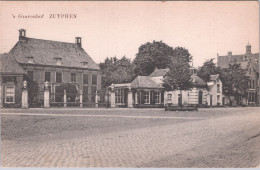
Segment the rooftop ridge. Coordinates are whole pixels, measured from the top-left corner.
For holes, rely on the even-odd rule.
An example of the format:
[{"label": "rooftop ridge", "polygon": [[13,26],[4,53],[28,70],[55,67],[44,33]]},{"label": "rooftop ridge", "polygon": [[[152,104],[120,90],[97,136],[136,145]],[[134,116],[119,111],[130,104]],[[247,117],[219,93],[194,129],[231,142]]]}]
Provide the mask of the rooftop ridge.
[{"label": "rooftop ridge", "polygon": [[[77,45],[76,43],[66,42],[54,40],[50,40],[35,38],[25,37],[25,39],[38,40],[51,42],[62,43],[70,44]],[[20,42],[20,41],[19,40],[19,42]]]}]

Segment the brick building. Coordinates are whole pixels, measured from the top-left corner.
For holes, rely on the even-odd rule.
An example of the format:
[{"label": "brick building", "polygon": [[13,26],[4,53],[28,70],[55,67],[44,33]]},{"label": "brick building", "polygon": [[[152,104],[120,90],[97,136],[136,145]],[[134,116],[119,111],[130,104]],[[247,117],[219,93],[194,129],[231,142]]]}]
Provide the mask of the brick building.
[{"label": "brick building", "polygon": [[217,55],[217,66],[221,67],[222,68],[228,68],[229,64],[233,64],[236,63],[240,64],[242,68],[246,70],[249,77],[248,87],[246,91],[246,100],[248,105],[254,105],[259,104],[260,95],[259,88],[260,81],[259,78],[259,53],[252,54],[251,49],[251,45],[248,43],[246,46],[246,50],[245,54],[235,55],[232,54],[232,52],[228,52],[228,54],[224,56],[221,56]]},{"label": "brick building", "polygon": [[84,106],[95,102],[95,92],[101,88],[101,73],[99,65],[95,63],[82,47],[81,37],[75,37],[75,43],[71,43],[47,40],[26,37],[26,30],[20,28],[19,33],[19,40],[11,50],[10,49],[9,55],[13,57],[18,64],[23,68],[27,76],[33,81],[38,82],[38,90],[33,96],[32,103],[43,103],[43,94],[44,82],[49,82],[51,97],[51,104],[60,103],[64,102],[63,94],[64,92],[61,87],[62,84],[70,84],[74,86],[78,93],[67,94],[67,102],[72,104],[77,102],[79,97],[79,93],[83,93],[83,98]]}]

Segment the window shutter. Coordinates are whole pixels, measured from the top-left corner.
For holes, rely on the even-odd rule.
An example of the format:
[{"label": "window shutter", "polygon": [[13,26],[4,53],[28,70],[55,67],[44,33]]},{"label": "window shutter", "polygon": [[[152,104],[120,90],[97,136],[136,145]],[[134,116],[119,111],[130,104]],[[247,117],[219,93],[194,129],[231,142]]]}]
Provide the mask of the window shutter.
[{"label": "window shutter", "polygon": [[4,84],[5,83],[8,81],[6,81],[6,77],[3,77],[2,79]]},{"label": "window shutter", "polygon": [[136,91],[137,99],[137,103],[140,104],[140,91]]},{"label": "window shutter", "polygon": [[155,103],[155,94],[153,89],[151,92],[150,90],[150,102],[153,106]]},{"label": "window shutter", "polygon": [[127,104],[128,102],[128,89],[124,89],[124,97],[123,95],[124,99],[124,103]]},{"label": "window shutter", "polygon": [[161,91],[161,104],[164,104],[164,91]]},{"label": "window shutter", "polygon": [[141,104],[144,104],[145,103],[144,92],[143,90],[140,91],[141,99]]}]

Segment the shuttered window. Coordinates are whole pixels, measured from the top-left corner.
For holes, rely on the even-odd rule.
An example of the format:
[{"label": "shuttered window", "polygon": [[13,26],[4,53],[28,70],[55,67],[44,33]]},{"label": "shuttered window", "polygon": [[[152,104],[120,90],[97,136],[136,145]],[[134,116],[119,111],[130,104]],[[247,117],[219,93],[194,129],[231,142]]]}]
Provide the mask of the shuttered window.
[{"label": "shuttered window", "polygon": [[160,92],[155,92],[155,104],[160,104],[160,96],[161,98]]},{"label": "shuttered window", "polygon": [[46,82],[50,82],[51,78],[51,73],[49,72],[45,72],[45,82],[48,81]]},{"label": "shuttered window", "polygon": [[83,84],[88,84],[88,74],[83,74]]},{"label": "shuttered window", "polygon": [[125,94],[124,93],[124,89],[117,89],[116,92],[116,103],[125,103],[124,97],[125,98],[124,96]]},{"label": "shuttered window", "polygon": [[217,84],[217,93],[220,93],[220,84]]},{"label": "shuttered window", "polygon": [[7,86],[5,89],[5,103],[14,103],[15,99],[14,101],[15,95],[15,87],[13,86]]},{"label": "shuttered window", "polygon": [[97,84],[97,75],[92,75],[92,84],[95,85]]},{"label": "shuttered window", "polygon": [[71,82],[76,82],[76,73],[71,73]]},{"label": "shuttered window", "polygon": [[145,104],[150,104],[150,92],[148,91],[144,91],[144,100]]},{"label": "shuttered window", "polygon": [[56,82],[62,82],[62,73],[58,72],[56,72]]},{"label": "shuttered window", "polygon": [[33,77],[33,71],[27,71],[27,76],[28,74],[29,79],[33,81],[34,79],[33,80],[34,75]]}]

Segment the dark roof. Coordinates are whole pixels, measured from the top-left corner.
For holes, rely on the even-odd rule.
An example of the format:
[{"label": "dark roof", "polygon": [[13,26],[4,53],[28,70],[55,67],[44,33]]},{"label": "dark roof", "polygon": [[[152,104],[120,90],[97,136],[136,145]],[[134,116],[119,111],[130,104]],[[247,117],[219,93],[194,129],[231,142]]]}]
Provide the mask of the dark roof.
[{"label": "dark roof", "polygon": [[[251,54],[253,53],[249,53],[244,54],[236,55],[231,55],[230,60],[230,62],[227,55],[223,56],[219,56],[218,59],[218,66],[220,66],[222,68],[227,68],[229,67],[229,63],[235,63],[248,62],[249,60],[254,61],[260,62],[259,61],[259,53]],[[244,59],[248,58],[247,59],[247,60]]]},{"label": "dark roof", "polygon": [[191,75],[191,79],[196,81],[194,82],[193,80],[193,84],[196,86],[207,86],[207,83],[202,79],[196,75]]},{"label": "dark roof", "polygon": [[[56,65],[55,57],[56,58],[62,58],[62,65],[60,66],[74,67],[85,68],[96,69],[100,69],[100,68],[85,51],[84,49],[80,47],[75,43],[69,43],[56,41],[37,39],[25,37],[22,40],[18,41],[16,45],[12,48],[10,52],[15,58],[19,63],[26,63],[28,62],[26,57],[33,57],[34,62],[35,64],[50,65]],[[84,67],[82,63],[83,62],[88,62],[86,66]]]},{"label": "dark roof", "polygon": [[215,74],[217,75],[210,75],[210,81],[214,81],[217,80],[218,76],[219,78],[219,74]]},{"label": "dark roof", "polygon": [[21,67],[19,63],[14,59],[12,55],[8,54],[0,54],[0,73],[3,74],[10,74],[8,75],[17,74],[26,74],[25,70]]},{"label": "dark roof", "polygon": [[154,77],[163,76],[169,71],[169,68],[165,68],[167,69],[155,69],[154,72],[149,75],[150,77]]},{"label": "dark roof", "polygon": [[149,76],[137,76],[131,83],[131,87],[134,88],[163,88],[161,83],[156,82],[156,80],[153,80],[153,78]]}]

